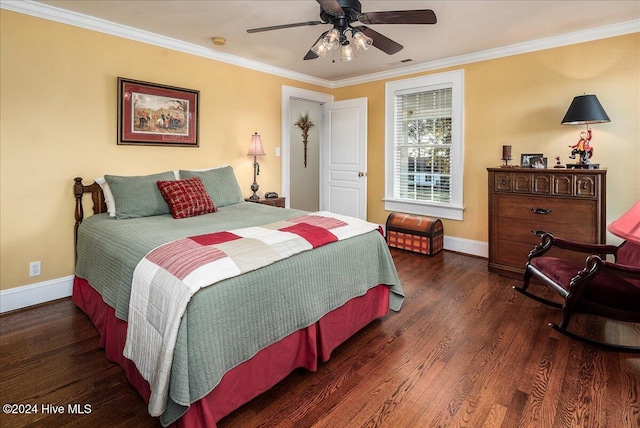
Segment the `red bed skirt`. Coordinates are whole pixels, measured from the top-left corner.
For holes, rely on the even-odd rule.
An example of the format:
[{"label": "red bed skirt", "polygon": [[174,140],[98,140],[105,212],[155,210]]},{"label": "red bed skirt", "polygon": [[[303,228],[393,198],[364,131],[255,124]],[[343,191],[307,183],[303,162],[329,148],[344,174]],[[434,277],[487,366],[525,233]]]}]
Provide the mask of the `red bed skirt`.
[{"label": "red bed skirt", "polygon": [[[375,319],[387,314],[389,306],[389,288],[383,284],[369,290],[364,296],[354,298],[326,315],[313,325],[295,332],[262,350],[249,360],[228,371],[217,386],[205,397],[191,405],[185,415],[171,427],[187,428],[207,426],[215,427],[217,421],[273,386],[297,368],[303,367],[311,371],[316,371],[318,359],[327,362],[332,351],[352,335]],[[92,288],[85,279],[74,277],[72,301],[88,315],[100,333],[100,341],[99,346],[105,349],[106,358],[122,366],[130,382],[147,402],[150,395],[149,385],[141,376],[133,362],[123,356],[126,334],[127,323],[117,318],[114,310],[103,301],[99,293]]]}]

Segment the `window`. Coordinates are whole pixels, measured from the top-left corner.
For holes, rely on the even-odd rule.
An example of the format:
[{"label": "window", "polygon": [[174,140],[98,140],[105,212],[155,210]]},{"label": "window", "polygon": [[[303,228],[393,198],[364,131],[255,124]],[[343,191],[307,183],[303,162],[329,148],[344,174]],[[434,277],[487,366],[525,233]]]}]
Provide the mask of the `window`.
[{"label": "window", "polygon": [[386,147],[385,210],[395,211],[461,220],[463,211],[462,201],[463,189],[463,94],[464,72],[462,70],[390,82],[386,83]]}]

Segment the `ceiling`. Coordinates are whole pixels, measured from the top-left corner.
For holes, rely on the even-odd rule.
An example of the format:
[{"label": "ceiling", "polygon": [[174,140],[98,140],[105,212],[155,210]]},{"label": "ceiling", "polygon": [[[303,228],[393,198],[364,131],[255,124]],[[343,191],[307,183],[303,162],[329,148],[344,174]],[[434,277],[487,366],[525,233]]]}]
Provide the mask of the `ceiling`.
[{"label": "ceiling", "polygon": [[[285,1],[164,1],[142,0],[117,1],[107,0],[42,0],[38,3],[75,12],[170,38],[224,55],[230,55],[332,82],[448,59],[606,26],[634,21],[631,26],[640,32],[640,1],[485,1],[481,0],[435,1],[387,1],[361,0],[363,12],[421,9],[433,9],[439,21],[434,25],[369,25],[372,29],[405,46],[398,54],[388,55],[373,47],[349,62],[333,61],[329,53],[325,58],[303,61],[304,56],[322,32],[330,29],[330,25],[305,26],[252,34],[245,32],[251,28],[319,20],[319,5],[315,0]],[[224,37],[227,41],[224,46],[214,46],[210,39],[215,36]]]}]

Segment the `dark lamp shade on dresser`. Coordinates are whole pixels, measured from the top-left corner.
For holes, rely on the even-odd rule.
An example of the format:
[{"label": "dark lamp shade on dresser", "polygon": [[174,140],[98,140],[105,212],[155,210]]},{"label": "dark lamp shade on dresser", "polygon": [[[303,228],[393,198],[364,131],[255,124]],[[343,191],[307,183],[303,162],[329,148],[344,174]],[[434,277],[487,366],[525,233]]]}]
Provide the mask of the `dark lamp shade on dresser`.
[{"label": "dark lamp shade on dresser", "polygon": [[610,122],[610,119],[600,103],[596,95],[582,95],[574,98],[561,123],[562,124],[579,125],[584,124],[603,123]]}]

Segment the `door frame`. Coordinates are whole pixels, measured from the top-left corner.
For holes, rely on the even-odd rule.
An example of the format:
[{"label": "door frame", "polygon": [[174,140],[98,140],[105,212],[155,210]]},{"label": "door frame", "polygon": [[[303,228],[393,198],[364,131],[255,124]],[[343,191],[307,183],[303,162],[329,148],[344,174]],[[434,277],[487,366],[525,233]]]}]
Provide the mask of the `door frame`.
[{"label": "door frame", "polygon": [[[314,102],[321,104],[334,101],[333,95],[289,86],[283,85],[281,99],[281,191],[282,195],[287,197],[285,205],[288,209],[290,206],[290,201],[288,197],[290,193],[290,154],[291,131],[292,123],[290,123],[291,105],[291,99]],[[322,175],[322,156],[320,153],[320,175]],[[322,141],[322,126],[320,126],[320,144]],[[320,207],[322,210],[322,201],[320,200]],[[326,120],[322,117],[322,121]]]}]

